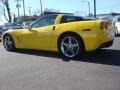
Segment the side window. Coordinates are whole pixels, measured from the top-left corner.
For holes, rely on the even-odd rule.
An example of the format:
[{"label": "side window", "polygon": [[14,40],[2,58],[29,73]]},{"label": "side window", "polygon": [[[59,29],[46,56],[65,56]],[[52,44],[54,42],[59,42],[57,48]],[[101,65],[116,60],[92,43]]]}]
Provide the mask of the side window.
[{"label": "side window", "polygon": [[63,16],[61,20],[61,23],[65,23],[77,21],[83,21],[83,18],[82,17],[74,16]]},{"label": "side window", "polygon": [[56,19],[57,15],[50,15],[52,16],[48,16],[41,18],[35,22],[31,25],[32,28],[41,27],[48,26],[49,25],[53,25]]},{"label": "side window", "polygon": [[76,20],[75,19],[74,17],[67,16],[63,16],[61,20],[61,24],[62,23],[72,22]]}]

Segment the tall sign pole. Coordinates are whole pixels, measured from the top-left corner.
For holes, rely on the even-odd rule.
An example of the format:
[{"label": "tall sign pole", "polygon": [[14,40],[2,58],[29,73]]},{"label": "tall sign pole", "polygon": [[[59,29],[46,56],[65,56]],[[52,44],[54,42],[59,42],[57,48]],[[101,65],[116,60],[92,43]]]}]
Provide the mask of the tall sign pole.
[{"label": "tall sign pole", "polygon": [[94,0],[94,16],[96,19],[96,0]]},{"label": "tall sign pole", "polygon": [[88,5],[89,13],[88,15],[90,16],[90,3],[88,1]]},{"label": "tall sign pole", "polygon": [[23,6],[24,18],[25,20],[25,4],[24,0],[23,1]]},{"label": "tall sign pole", "polygon": [[18,19],[20,15],[19,10],[21,6],[19,2],[19,0],[17,0],[16,8],[18,8]]},{"label": "tall sign pole", "polygon": [[41,16],[42,14],[42,0],[40,0],[41,12]]}]

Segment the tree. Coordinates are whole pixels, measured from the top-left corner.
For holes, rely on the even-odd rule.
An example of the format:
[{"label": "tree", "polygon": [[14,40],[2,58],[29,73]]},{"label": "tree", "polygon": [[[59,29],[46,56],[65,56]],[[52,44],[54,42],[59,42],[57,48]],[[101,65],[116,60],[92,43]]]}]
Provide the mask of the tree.
[{"label": "tree", "polygon": [[[1,2],[0,7],[2,11],[2,13],[7,21],[10,22],[12,21],[11,16],[9,5],[9,1],[7,0],[0,0],[0,4]],[[6,16],[6,12],[7,10],[7,14]]]}]

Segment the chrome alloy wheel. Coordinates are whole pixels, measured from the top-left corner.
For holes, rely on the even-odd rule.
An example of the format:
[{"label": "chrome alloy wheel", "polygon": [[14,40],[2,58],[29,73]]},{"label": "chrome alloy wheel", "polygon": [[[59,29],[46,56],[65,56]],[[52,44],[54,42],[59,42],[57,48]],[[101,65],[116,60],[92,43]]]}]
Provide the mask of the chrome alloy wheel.
[{"label": "chrome alloy wheel", "polygon": [[11,37],[7,35],[7,36],[4,37],[4,47],[8,50],[12,50],[13,48],[13,41]]},{"label": "chrome alloy wheel", "polygon": [[79,44],[77,40],[75,40],[77,39],[71,36],[67,36],[63,38],[61,44],[61,50],[64,55],[70,58],[72,58],[76,56],[79,52]]}]

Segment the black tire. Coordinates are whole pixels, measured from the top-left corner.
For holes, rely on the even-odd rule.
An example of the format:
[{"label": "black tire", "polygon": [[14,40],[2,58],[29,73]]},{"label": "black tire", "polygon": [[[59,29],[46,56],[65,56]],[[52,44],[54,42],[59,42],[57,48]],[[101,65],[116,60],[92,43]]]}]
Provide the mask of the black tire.
[{"label": "black tire", "polygon": [[[4,48],[8,51],[14,51],[15,49],[15,45],[13,39],[10,35],[9,36],[8,34],[3,37],[3,42]],[[7,40],[8,40],[8,41],[7,42]]]},{"label": "black tire", "polygon": [[[69,59],[79,58],[83,55],[85,50],[84,49],[84,45],[81,39],[81,38],[76,35],[69,33],[67,34],[66,34],[60,37],[58,44],[58,49],[61,54],[65,57]],[[69,39],[68,41],[66,40]],[[71,41],[70,39],[71,37]],[[65,44],[64,42],[65,40]]]}]

